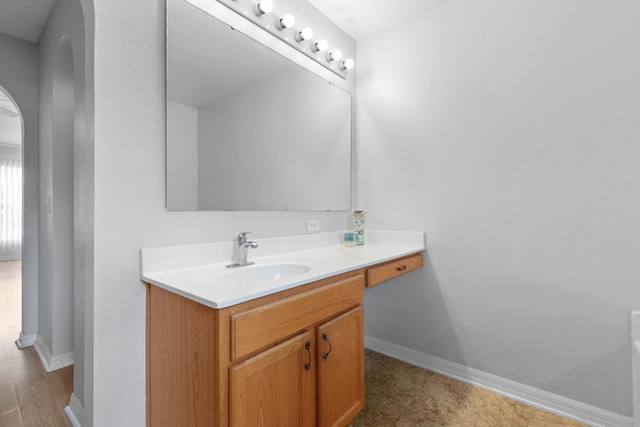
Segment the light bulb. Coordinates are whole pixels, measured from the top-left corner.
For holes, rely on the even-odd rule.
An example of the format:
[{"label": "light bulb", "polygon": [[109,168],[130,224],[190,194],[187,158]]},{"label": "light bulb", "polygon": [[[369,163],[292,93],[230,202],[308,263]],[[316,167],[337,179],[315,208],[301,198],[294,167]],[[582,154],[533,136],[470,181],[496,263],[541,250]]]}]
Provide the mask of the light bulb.
[{"label": "light bulb", "polygon": [[273,4],[271,0],[262,0],[256,5],[255,10],[256,15],[260,16],[264,14],[269,13],[273,10]]},{"label": "light bulb", "polygon": [[281,30],[285,28],[292,27],[295,23],[295,19],[293,15],[289,14],[285,14],[283,17],[277,20],[276,25],[279,30]]},{"label": "light bulb", "polygon": [[338,49],[335,50],[327,54],[327,61],[331,62],[332,61],[339,61],[342,57],[342,52]]},{"label": "light bulb", "polygon": [[313,32],[310,27],[306,27],[297,33],[296,33],[295,37],[298,42],[311,39],[312,35],[313,37]]},{"label": "light bulb", "polygon": [[328,46],[328,42],[325,40],[321,40],[312,44],[312,51],[315,52],[322,52],[327,50]]},{"label": "light bulb", "polygon": [[341,61],[339,66],[341,70],[348,70],[353,69],[355,64],[353,59],[349,58],[347,60]]}]

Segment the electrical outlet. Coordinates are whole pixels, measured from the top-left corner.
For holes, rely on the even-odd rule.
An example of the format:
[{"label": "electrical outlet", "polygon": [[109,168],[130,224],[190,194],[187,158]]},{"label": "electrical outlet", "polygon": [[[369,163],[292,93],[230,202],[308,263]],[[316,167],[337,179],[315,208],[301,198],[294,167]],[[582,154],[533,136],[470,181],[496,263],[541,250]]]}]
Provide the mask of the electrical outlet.
[{"label": "electrical outlet", "polygon": [[316,220],[309,219],[311,220],[307,220],[306,229],[307,232],[314,232],[319,231],[320,227],[320,221],[316,219]]}]

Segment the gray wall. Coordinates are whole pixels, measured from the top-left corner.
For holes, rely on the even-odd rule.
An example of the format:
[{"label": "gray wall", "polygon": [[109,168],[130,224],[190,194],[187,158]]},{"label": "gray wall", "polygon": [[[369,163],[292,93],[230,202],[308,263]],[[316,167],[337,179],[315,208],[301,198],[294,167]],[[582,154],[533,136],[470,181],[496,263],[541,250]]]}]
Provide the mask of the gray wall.
[{"label": "gray wall", "polygon": [[[84,291],[89,279],[85,276],[87,245],[91,238],[89,219],[91,208],[91,171],[87,165],[87,130],[85,92],[85,33],[82,8],[79,0],[57,0],[39,43],[40,115],[40,197],[39,204],[40,226],[40,269],[39,334],[53,358],[72,354],[74,362],[74,396],[80,405],[84,405],[85,359],[85,342]],[[52,197],[52,208],[50,213],[47,199]]]},{"label": "gray wall", "polygon": [[37,231],[38,176],[37,172],[38,164],[38,49],[36,44],[0,34],[0,85],[4,87],[16,101],[23,116],[24,124],[23,166],[24,175],[23,186],[24,190],[23,209],[23,255],[22,272],[23,294],[22,317],[22,333],[26,336],[35,336],[38,326],[37,294],[38,290],[38,236]]},{"label": "gray wall", "polygon": [[563,1],[456,0],[358,43],[358,206],[368,211],[368,225],[373,228],[426,230],[428,248],[425,268],[394,283],[366,291],[366,333],[381,339],[626,416],[631,416],[631,365],[629,339],[629,310],[640,306],[640,185],[640,48],[640,2]]},{"label": "gray wall", "polygon": [[[346,227],[347,213],[294,213],[166,212],[165,207],[165,25],[164,2],[152,0],[136,1],[114,0],[107,2],[83,2],[85,17],[94,16],[95,26],[88,21],[88,32],[94,40],[87,39],[87,61],[95,66],[92,74],[94,93],[87,96],[96,103],[87,109],[95,112],[95,122],[88,131],[95,145],[94,184],[95,191],[93,279],[91,289],[87,289],[87,327],[92,331],[87,337],[87,382],[85,405],[88,425],[105,426],[145,426],[145,287],[139,279],[139,249],[149,247],[231,240],[239,231],[250,230],[254,237],[301,234],[305,232],[306,221],[311,215],[320,220],[321,231],[337,230]],[[324,18],[308,2],[294,2],[291,10],[299,20],[316,29]],[[342,50],[355,52],[355,43],[351,40]],[[335,29],[326,37],[333,40],[340,30]],[[352,79],[349,90],[354,91],[355,83]],[[305,13],[297,13],[298,8],[305,8]]]},{"label": "gray wall", "polygon": [[[639,196],[637,186],[639,85],[640,61],[632,43],[639,39],[638,6],[630,1],[614,5],[594,2],[516,2],[492,0],[481,4],[469,0],[450,3],[360,44],[358,63],[360,85],[358,186],[357,206],[369,210],[369,227],[428,231],[427,268],[391,285],[367,290],[367,333],[414,349],[626,415],[630,414],[630,371],[628,339],[628,311],[639,298],[637,284]],[[252,230],[257,237],[303,233],[307,213],[166,212],[164,176],[164,7],[161,1],[95,3],[84,0],[85,14],[96,20],[88,23],[87,79],[90,118],[95,111],[95,124],[88,120],[89,158],[95,147],[95,165],[85,159],[91,182],[95,178],[94,253],[87,281],[86,387],[87,425],[144,425],[144,358],[145,290],[139,279],[139,248],[232,239],[240,229]],[[345,227],[346,214],[317,213],[323,232]]]}]

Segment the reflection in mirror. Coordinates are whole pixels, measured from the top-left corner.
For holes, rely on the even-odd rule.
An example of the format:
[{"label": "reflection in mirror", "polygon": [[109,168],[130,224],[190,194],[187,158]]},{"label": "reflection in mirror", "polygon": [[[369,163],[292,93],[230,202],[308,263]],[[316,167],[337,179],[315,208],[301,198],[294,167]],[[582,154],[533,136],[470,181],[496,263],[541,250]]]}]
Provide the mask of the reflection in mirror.
[{"label": "reflection in mirror", "polygon": [[277,211],[350,210],[351,128],[351,95],[183,0],[168,0],[167,65],[167,210],[224,210]]}]

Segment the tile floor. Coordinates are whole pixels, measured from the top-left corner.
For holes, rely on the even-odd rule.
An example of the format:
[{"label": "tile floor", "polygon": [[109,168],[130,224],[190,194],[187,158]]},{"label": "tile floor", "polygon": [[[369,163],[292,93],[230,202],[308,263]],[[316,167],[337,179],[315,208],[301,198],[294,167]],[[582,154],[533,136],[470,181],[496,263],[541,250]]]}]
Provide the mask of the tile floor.
[{"label": "tile floor", "polygon": [[445,427],[461,426],[478,427],[538,427],[583,426],[585,425],[521,403],[476,386],[470,385],[368,350],[365,355],[366,373],[366,405],[362,412],[352,421],[351,426],[404,427],[422,426]]}]

